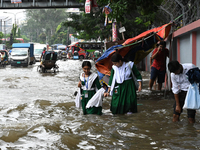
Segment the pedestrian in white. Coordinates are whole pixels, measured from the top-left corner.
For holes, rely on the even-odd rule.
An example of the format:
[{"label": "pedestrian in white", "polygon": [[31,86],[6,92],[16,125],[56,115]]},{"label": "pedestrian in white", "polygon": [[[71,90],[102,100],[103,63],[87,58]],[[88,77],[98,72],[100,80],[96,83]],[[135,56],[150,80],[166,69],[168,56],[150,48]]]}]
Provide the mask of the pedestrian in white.
[{"label": "pedestrian in white", "polygon": [[[186,95],[189,87],[190,83],[187,77],[186,73],[191,69],[196,67],[196,66],[190,63],[185,64],[181,64],[177,61],[170,61],[168,65],[168,69],[171,73],[172,88],[172,92],[174,93],[175,102],[174,107],[173,118],[173,122],[175,122],[179,121],[180,114],[182,113]],[[187,113],[189,122],[191,123],[195,123],[195,118],[196,110],[191,109],[187,109]]]}]

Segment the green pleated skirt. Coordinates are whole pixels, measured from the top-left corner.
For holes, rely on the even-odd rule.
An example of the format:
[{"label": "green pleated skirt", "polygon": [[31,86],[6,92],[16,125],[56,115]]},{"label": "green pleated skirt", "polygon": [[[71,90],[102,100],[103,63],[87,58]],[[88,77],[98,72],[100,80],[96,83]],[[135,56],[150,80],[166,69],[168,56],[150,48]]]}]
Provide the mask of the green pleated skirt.
[{"label": "green pleated skirt", "polygon": [[126,80],[121,84],[116,84],[114,89],[111,102],[111,106],[110,109],[113,114],[124,114],[128,112],[136,113],[137,111],[137,98],[136,89],[134,84],[133,79],[129,79],[131,80]]},{"label": "green pleated skirt", "polygon": [[[96,90],[86,91],[88,90],[84,90],[83,89],[82,94],[81,100],[83,113],[84,115],[89,114],[95,114],[102,115],[102,107],[101,106],[99,107],[91,107],[86,109],[86,106],[88,102],[96,92],[94,91]],[[87,93],[88,91],[88,98],[85,98],[85,93]]]}]

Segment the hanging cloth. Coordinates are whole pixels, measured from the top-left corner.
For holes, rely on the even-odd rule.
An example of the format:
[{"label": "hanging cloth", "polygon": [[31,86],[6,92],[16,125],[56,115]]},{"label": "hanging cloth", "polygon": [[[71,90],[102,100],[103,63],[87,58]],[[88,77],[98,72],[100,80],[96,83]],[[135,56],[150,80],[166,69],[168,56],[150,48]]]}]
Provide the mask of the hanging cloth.
[{"label": "hanging cloth", "polygon": [[11,3],[22,3],[22,0],[11,0]]}]

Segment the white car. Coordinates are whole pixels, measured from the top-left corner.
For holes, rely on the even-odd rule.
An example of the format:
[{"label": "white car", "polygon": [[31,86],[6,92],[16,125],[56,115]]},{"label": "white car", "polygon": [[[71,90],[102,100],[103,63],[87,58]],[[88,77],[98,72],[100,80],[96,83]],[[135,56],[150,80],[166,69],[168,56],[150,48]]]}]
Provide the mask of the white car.
[{"label": "white car", "polygon": [[45,48],[47,48],[46,44],[40,44],[36,43],[35,45],[34,43],[34,53],[35,59],[38,63],[40,60],[40,59],[42,52],[45,46]]}]

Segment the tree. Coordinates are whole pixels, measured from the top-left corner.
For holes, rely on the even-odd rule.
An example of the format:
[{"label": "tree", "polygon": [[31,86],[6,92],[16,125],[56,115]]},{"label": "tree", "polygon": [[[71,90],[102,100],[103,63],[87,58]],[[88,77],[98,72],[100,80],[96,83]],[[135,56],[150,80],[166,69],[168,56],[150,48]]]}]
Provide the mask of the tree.
[{"label": "tree", "polygon": [[[2,34],[4,33],[0,32],[0,39],[2,39],[4,35]],[[2,42],[2,40],[0,40],[0,45]]]},{"label": "tree", "polygon": [[[21,32],[21,34],[26,35],[31,40],[35,42],[36,42],[44,43],[49,42],[45,40],[47,40],[51,41],[51,39],[55,33],[56,31],[57,26],[63,21],[66,20],[67,16],[67,14],[65,11],[65,9],[43,9],[39,10],[26,10],[27,20],[26,24],[22,27]],[[42,35],[42,39],[41,36],[38,35]],[[44,37],[45,34],[45,39]],[[54,43],[49,43],[52,44]]]},{"label": "tree", "polygon": [[86,14],[83,11],[79,13],[73,13],[69,14],[69,18],[73,19],[71,20],[69,20],[63,23],[64,26],[68,26],[73,28],[77,33],[78,34],[74,35],[76,37],[80,39],[89,40],[93,39],[98,40],[100,37],[100,39],[104,39],[108,36],[110,32],[107,31],[111,29],[111,25],[109,25],[105,27],[103,26],[104,18],[104,14],[101,13],[101,11],[97,11],[96,13]]},{"label": "tree", "polygon": [[67,27],[62,25],[62,23],[61,23],[57,26],[55,34],[53,35],[50,42],[53,42],[54,40],[54,43],[61,43],[65,45],[68,45],[72,42],[69,42],[69,34],[73,34],[75,33],[71,27]]},{"label": "tree", "polygon": [[[117,25],[119,28],[121,23],[126,28],[125,37],[126,39],[137,35],[145,31],[149,28],[150,28],[155,18],[155,14],[163,0],[111,0],[110,4],[108,5],[111,7],[112,11],[108,16],[110,20],[112,20],[116,19],[117,23]],[[107,37],[111,34],[111,25],[108,24],[106,27],[103,26],[105,18],[105,14],[103,13],[102,12],[103,7],[107,5],[110,2],[107,0],[98,0],[97,2],[99,6],[99,11],[88,14],[84,14],[84,9],[82,9],[83,12],[79,14],[71,14],[69,17],[73,19],[65,22],[64,25],[73,27],[75,31],[79,33],[79,38],[90,39],[97,39],[100,37],[102,40]],[[82,2],[85,0],[81,0]],[[122,37],[119,38],[122,39]]]},{"label": "tree", "polygon": [[21,38],[19,37],[21,37],[21,30],[22,29],[18,28],[17,37]]},{"label": "tree", "polygon": [[21,36],[26,44],[27,43],[31,40],[25,36],[27,35],[21,35]]},{"label": "tree", "polygon": [[17,33],[18,27],[16,24],[13,24],[13,27],[11,33],[12,33],[12,37],[15,38],[17,37]]}]

